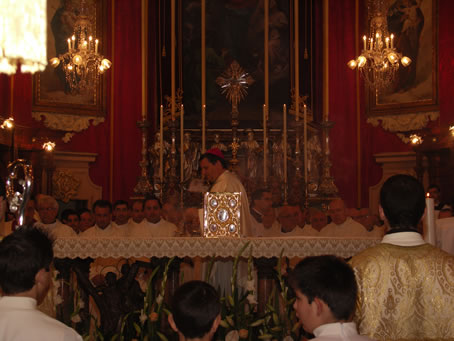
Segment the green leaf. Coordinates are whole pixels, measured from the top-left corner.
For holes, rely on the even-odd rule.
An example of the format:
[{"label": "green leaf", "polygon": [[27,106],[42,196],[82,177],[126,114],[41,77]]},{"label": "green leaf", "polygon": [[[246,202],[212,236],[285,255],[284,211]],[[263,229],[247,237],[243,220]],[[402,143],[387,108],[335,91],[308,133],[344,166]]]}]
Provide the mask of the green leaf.
[{"label": "green leaf", "polygon": [[167,337],[163,334],[160,332],[158,331],[156,332],[159,338],[163,341],[168,341]]},{"label": "green leaf", "polygon": [[228,328],[229,327],[228,323],[224,320],[222,320],[221,319],[220,324],[223,328]]},{"label": "green leaf", "polygon": [[259,336],[258,337],[258,338],[263,340],[264,339],[268,339],[272,338],[272,335],[270,334],[263,334]]},{"label": "green leaf", "polygon": [[264,319],[260,319],[258,320],[257,320],[249,325],[251,326],[249,327],[256,327],[264,323],[265,322]]}]

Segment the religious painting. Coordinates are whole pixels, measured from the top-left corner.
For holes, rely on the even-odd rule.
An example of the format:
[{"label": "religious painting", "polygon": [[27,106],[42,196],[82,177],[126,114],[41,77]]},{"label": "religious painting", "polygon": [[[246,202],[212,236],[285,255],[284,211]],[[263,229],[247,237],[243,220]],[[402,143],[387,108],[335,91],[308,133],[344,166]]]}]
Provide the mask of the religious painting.
[{"label": "religious painting", "polygon": [[388,90],[375,92],[369,88],[368,95],[368,116],[375,116],[409,114],[438,111],[438,47],[437,0],[385,0],[385,5],[388,28],[389,33],[395,35],[395,46],[398,52],[412,60],[411,64],[407,67],[400,66],[395,79]]},{"label": "religious painting", "polygon": [[[35,75],[33,85],[33,112],[39,112],[96,116],[105,116],[105,87],[101,76],[97,86],[82,93],[71,94],[64,72],[61,67],[54,68],[49,63],[44,71]],[[73,34],[73,28],[77,17],[81,10],[81,0],[47,0],[47,52],[48,60],[68,52],[68,40]],[[99,53],[106,50],[104,33],[105,29],[106,6],[105,1],[89,0],[83,2],[89,17],[93,35],[100,40]]]},{"label": "religious painting", "polygon": [[[255,0],[240,1],[236,0],[206,1],[206,106],[208,129],[230,128],[232,106],[221,91],[220,85],[215,80],[222,75],[235,60],[243,70],[249,80],[244,98],[238,104],[240,128],[260,128],[263,117],[262,109],[264,102],[264,16],[263,1]],[[292,11],[291,0],[274,0],[269,2],[269,102],[270,122],[275,117],[282,121],[282,105],[290,102],[291,72],[290,39],[291,35]],[[200,0],[182,1],[182,46],[183,100],[185,107],[185,120],[188,124],[188,128],[196,128],[201,116],[201,7]]]}]

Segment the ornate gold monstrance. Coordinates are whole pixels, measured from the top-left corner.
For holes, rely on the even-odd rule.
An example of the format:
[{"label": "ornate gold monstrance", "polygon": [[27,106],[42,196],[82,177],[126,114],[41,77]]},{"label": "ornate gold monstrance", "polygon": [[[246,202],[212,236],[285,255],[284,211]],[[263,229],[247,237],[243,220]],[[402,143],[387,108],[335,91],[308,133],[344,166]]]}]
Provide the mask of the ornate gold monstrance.
[{"label": "ornate gold monstrance", "polygon": [[232,150],[232,158],[231,162],[232,168],[234,171],[238,163],[237,152],[240,146],[237,136],[237,130],[239,123],[238,116],[239,118],[238,104],[247,94],[247,88],[255,82],[255,81],[239,64],[235,59],[226,70],[216,79],[216,83],[221,87],[221,93],[226,95],[227,100],[231,103],[232,107],[231,115],[232,137],[232,142],[231,146]]},{"label": "ornate gold monstrance", "polygon": [[204,199],[204,208],[203,231],[204,237],[209,237],[213,238],[220,237],[240,237],[240,220],[241,198],[241,193],[237,192],[232,193],[228,192],[217,193],[207,192]]}]

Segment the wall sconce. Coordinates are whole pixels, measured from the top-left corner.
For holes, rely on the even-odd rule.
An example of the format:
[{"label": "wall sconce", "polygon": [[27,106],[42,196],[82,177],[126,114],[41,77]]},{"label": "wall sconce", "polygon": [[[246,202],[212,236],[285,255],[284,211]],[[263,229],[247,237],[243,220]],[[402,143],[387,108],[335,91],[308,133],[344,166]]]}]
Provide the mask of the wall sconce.
[{"label": "wall sconce", "polygon": [[423,142],[422,137],[416,134],[413,134],[409,136],[410,140],[411,143],[415,145],[421,144]]},{"label": "wall sconce", "polygon": [[45,142],[42,146],[43,150],[47,152],[52,152],[54,149],[56,145],[54,142],[48,141],[49,142]]}]

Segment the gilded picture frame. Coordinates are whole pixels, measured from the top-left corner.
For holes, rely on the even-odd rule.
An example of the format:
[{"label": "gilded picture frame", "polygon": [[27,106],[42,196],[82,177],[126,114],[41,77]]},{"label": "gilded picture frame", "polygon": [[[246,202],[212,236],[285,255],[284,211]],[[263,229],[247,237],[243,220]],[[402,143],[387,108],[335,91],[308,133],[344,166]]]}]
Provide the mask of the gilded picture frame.
[{"label": "gilded picture frame", "polygon": [[[54,69],[49,63],[44,71],[35,75],[33,81],[33,97],[32,110],[35,115],[40,113],[88,116],[99,116],[104,117],[106,113],[106,93],[104,77],[100,77],[97,86],[83,94],[70,94],[65,86],[64,75],[59,68]],[[73,26],[77,15],[80,10],[80,0],[47,0],[47,19],[48,25],[47,48],[48,60],[67,51],[67,40],[73,33]],[[87,0],[85,4],[88,10],[94,36],[100,40],[100,53],[104,54],[106,38],[106,12],[107,8],[105,0]]]},{"label": "gilded picture frame", "polygon": [[366,88],[367,99],[366,112],[370,120],[379,117],[414,114],[421,114],[434,116],[439,110],[438,87],[438,0],[420,0],[409,2],[401,0],[384,0],[386,11],[389,34],[394,33],[397,51],[411,58],[412,62],[407,69],[401,65],[395,81],[391,86],[393,90],[380,92],[370,88]]}]

